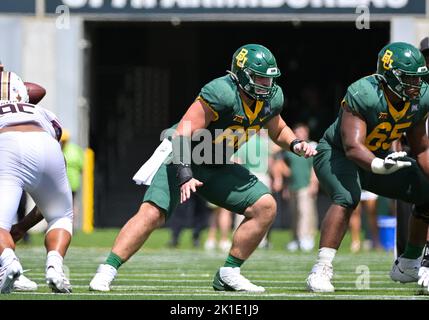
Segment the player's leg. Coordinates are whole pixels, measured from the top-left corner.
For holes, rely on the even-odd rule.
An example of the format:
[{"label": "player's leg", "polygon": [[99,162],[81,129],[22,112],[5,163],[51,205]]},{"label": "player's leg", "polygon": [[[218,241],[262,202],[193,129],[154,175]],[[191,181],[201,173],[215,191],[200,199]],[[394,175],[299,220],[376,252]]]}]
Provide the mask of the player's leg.
[{"label": "player's leg", "polygon": [[235,232],[233,237],[232,244],[228,257],[223,267],[219,269],[218,273],[215,278],[213,285],[216,290],[227,290],[257,292],[265,292],[264,288],[253,284],[240,274],[240,267],[250,256],[258,246],[266,234],[275,218],[276,212],[276,204],[273,198],[270,194],[264,194],[252,205],[247,208],[244,214],[245,217]]},{"label": "player's leg", "polygon": [[139,250],[150,235],[152,231],[164,224],[165,220],[165,215],[162,210],[154,204],[149,202],[144,202],[140,207],[137,213],[123,226],[115,240],[114,244],[112,248],[112,252],[121,259],[122,263],[125,262]]},{"label": "player's leg", "polygon": [[66,172],[65,161],[59,144],[46,133],[34,133],[31,143],[34,146],[29,150],[32,158],[35,159],[32,170],[36,173],[37,179],[26,184],[25,189],[30,194],[41,211],[48,224],[48,228],[45,237],[45,245],[47,254],[46,265],[46,281],[53,292],[64,293],[71,293],[71,285],[67,277],[64,272],[63,261],[71,241],[73,230],[73,208],[72,195]]},{"label": "player's leg", "polygon": [[0,181],[0,204],[1,202],[0,211],[0,293],[10,293],[13,289],[14,283],[22,273],[22,268],[15,254],[15,244],[9,232],[10,229],[16,217],[16,208],[18,207],[20,196],[22,190],[19,186],[5,185],[4,181]]},{"label": "player's leg", "polygon": [[297,206],[299,218],[297,228],[300,249],[306,252],[313,250],[314,246],[314,238],[316,231],[316,210],[315,199],[309,192],[309,187],[305,187],[297,190]]},{"label": "player's leg", "polygon": [[400,200],[396,200],[396,215],[397,219],[396,236],[396,254],[395,259],[403,254],[408,240],[408,232],[409,220],[412,214],[413,209],[413,205],[404,201]]},{"label": "player's leg", "polygon": [[215,276],[213,287],[217,290],[224,290],[258,292],[264,292],[264,288],[254,285],[240,274],[240,267],[249,257],[258,246],[274,220],[276,213],[276,203],[269,191],[268,188],[246,169],[240,165],[226,165],[215,169],[204,167],[200,168],[197,173],[205,183],[198,192],[209,201],[214,203],[226,209],[240,214],[244,214],[245,218],[234,233],[231,250],[223,268],[222,266]]},{"label": "player's leg", "polygon": [[[375,193],[389,198],[402,200],[411,203],[416,204],[409,222],[409,227],[408,240],[403,254],[394,261],[390,275],[392,280],[402,282],[416,282],[418,279],[418,270],[420,266],[422,252],[426,241],[427,227],[429,212],[429,201],[427,197],[429,193],[429,181],[417,164],[415,160],[411,158],[407,158],[413,165],[388,175],[376,175],[369,173],[365,173],[368,177],[365,182],[370,181],[371,183],[368,190]],[[367,188],[363,185],[366,190]]]},{"label": "player's leg", "polygon": [[204,245],[205,250],[210,251],[215,250],[217,246],[217,239],[218,219],[219,211],[222,209],[212,204],[210,204],[211,212],[209,217],[209,221],[207,237],[206,241]]},{"label": "player's leg", "polygon": [[294,252],[300,249],[299,239],[298,232],[299,219],[298,200],[298,195],[297,191],[289,190],[289,204],[291,211],[291,219],[292,239],[286,246],[287,250]]},{"label": "player's leg", "polygon": [[229,238],[230,236],[231,229],[232,223],[232,214],[229,210],[222,208],[219,210],[218,217],[218,223],[220,235],[219,245],[219,249],[224,252],[228,252],[230,249],[232,244]]},{"label": "player's leg", "polygon": [[21,178],[23,166],[19,164],[21,160],[20,139],[13,133],[2,133],[0,136],[0,194],[0,283],[0,293],[10,293],[13,289],[14,282],[22,273],[22,267],[14,252],[15,248],[15,244],[10,233],[11,227],[16,219],[17,210],[22,193],[23,182]]},{"label": "player's leg", "polygon": [[371,235],[372,244],[372,248],[377,250],[381,250],[382,248],[379,237],[379,230],[377,220],[377,196],[373,196],[373,197],[369,199],[364,202],[366,210],[368,217],[368,223]]},{"label": "player's leg", "polygon": [[200,247],[201,238],[201,234],[203,230],[207,227],[209,214],[209,209],[207,206],[207,202],[196,194],[193,194],[194,201],[192,221],[193,226],[192,235],[192,239],[193,247],[196,248]]},{"label": "player's leg", "polygon": [[123,226],[115,240],[113,247],[105,263],[99,266],[95,275],[91,281],[89,286],[90,290],[97,291],[110,291],[110,286],[115,277],[120,266],[139,250],[154,230],[164,224],[166,219],[172,212],[178,204],[180,195],[175,176],[175,168],[172,166],[162,165],[153,179],[151,185],[146,192],[142,204],[136,214]]},{"label": "player's leg", "polygon": [[348,228],[350,215],[359,202],[361,190],[357,166],[346,158],[344,153],[329,149],[320,149],[314,160],[314,167],[320,183],[322,187],[331,197],[332,203],[327,212],[321,226],[321,235],[317,262],[313,267],[307,279],[307,287],[310,291],[317,292],[332,292],[335,290],[331,282],[333,275],[333,268],[332,263],[337,251]]},{"label": "player's leg", "polygon": [[360,202],[359,204],[356,208],[352,213],[349,222],[350,231],[351,235],[351,246],[350,248],[351,252],[355,253],[359,251],[361,247],[360,233],[361,231],[361,216],[362,206]]}]

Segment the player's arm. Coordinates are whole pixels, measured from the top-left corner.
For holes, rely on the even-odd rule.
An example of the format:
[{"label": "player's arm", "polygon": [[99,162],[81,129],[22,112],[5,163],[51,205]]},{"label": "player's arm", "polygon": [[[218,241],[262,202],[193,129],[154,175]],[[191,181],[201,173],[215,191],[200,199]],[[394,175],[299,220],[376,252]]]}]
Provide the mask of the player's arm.
[{"label": "player's arm", "polygon": [[43,216],[39,209],[35,206],[24,218],[17,223],[13,225],[10,231],[10,233],[15,243],[24,237],[25,233],[30,229],[43,220]]},{"label": "player's arm", "polygon": [[365,145],[365,142],[367,127],[366,123],[362,117],[351,109],[344,101],[343,104],[343,110],[341,120],[341,134],[344,150],[347,158],[353,161],[358,165],[367,171],[371,171],[371,164],[375,156]]},{"label": "player's arm", "polygon": [[307,158],[315,155],[318,152],[306,142],[298,139],[290,128],[285,122],[279,114],[270,120],[265,126],[272,141],[284,149],[289,150],[299,155]]},{"label": "player's arm", "polygon": [[192,134],[198,130],[207,128],[211,121],[215,120],[215,115],[213,111],[198,98],[189,108],[179,123],[175,133],[172,138],[173,148],[173,162],[177,169],[177,175],[180,187],[181,195],[181,204],[190,198],[191,192],[196,192],[196,187],[202,186],[202,183],[193,177],[191,166],[191,140]]},{"label": "player's arm", "polygon": [[358,113],[354,111],[344,102],[343,105],[343,111],[341,119],[341,134],[344,150],[347,158],[355,162],[359,166],[368,171],[378,174],[390,174],[402,168],[410,166],[412,162],[400,160],[407,154],[404,152],[395,152],[389,155],[384,159],[378,158],[365,146],[365,142],[367,127],[366,123]]},{"label": "player's arm", "polygon": [[407,137],[410,148],[412,153],[415,157],[419,165],[429,178],[429,141],[428,137],[426,133],[426,127],[425,120],[421,120],[418,124],[407,131]]}]

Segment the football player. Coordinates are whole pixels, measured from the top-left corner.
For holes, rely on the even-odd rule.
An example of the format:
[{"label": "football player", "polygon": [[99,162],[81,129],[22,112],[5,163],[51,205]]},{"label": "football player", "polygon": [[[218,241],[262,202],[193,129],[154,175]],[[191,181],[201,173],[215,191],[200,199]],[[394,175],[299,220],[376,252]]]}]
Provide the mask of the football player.
[{"label": "football player", "polygon": [[26,87],[22,80],[15,74],[11,72],[0,72],[1,91],[0,102],[0,170],[0,249],[0,293],[10,293],[13,289],[15,280],[23,273],[22,267],[14,252],[15,244],[10,232],[23,189],[30,194],[48,222],[48,228],[45,239],[45,244],[47,252],[46,267],[46,281],[54,292],[71,293],[71,286],[63,271],[63,260],[69,245],[72,234],[72,220],[73,214],[70,187],[68,183],[63,155],[58,141],[61,135],[61,127],[53,113],[39,106],[28,103],[29,99]]},{"label": "football player", "polygon": [[[108,291],[119,267],[139,250],[154,229],[164,224],[179,202],[183,202],[189,199],[191,192],[196,192],[208,201],[216,205],[246,217],[235,232],[231,249],[224,265],[216,273],[213,282],[213,289],[223,291],[227,290],[234,291],[265,292],[264,288],[252,283],[240,273],[240,267],[256,248],[272,223],[276,213],[276,203],[268,188],[240,164],[228,164],[227,159],[218,159],[228,154],[230,155],[248,140],[251,132],[255,133],[265,126],[272,140],[281,146],[305,157],[313,156],[316,152],[306,141],[299,141],[280,115],[284,100],[282,89],[275,83],[275,79],[281,75],[273,54],[264,46],[256,44],[249,44],[241,47],[233,54],[231,69],[227,75],[215,79],[204,86],[179,123],[172,137],[172,164],[162,164],[157,171],[143,199],[143,203],[138,211],[122,228],[105,263],[100,265],[89,286],[92,291]],[[202,163],[198,165],[191,161],[192,146],[190,140],[192,135],[203,129],[210,133],[209,145],[214,145],[211,156],[223,164]]]},{"label": "football player", "polygon": [[[318,153],[314,159],[314,167],[322,188],[330,195],[332,202],[322,223],[318,259],[307,279],[307,287],[312,292],[334,292],[334,287],[331,282],[333,274],[332,262],[346,232],[350,215],[359,202],[362,189],[390,198],[399,199],[416,205],[410,220],[408,242],[404,252],[394,263],[390,275],[393,280],[403,282],[417,281],[421,253],[425,243],[429,216],[429,144],[425,129],[425,123],[429,110],[429,98],[428,85],[421,78],[429,74],[423,55],[418,49],[408,43],[394,42],[382,48],[378,56],[377,73],[360,79],[349,86],[340,108],[338,118],[326,131],[317,148]],[[401,138],[406,132],[411,150],[416,160],[406,156],[405,152],[388,153],[392,142]]]},{"label": "football player", "polygon": [[[428,240],[426,243],[424,250],[420,269],[419,270],[419,277],[418,284],[419,284],[425,287],[429,290],[429,232],[428,234]],[[426,65],[429,69],[429,37],[425,37],[420,43],[420,50],[425,58]],[[429,84],[429,75],[423,79]],[[428,134],[428,121],[427,119],[426,124],[426,134]]]}]

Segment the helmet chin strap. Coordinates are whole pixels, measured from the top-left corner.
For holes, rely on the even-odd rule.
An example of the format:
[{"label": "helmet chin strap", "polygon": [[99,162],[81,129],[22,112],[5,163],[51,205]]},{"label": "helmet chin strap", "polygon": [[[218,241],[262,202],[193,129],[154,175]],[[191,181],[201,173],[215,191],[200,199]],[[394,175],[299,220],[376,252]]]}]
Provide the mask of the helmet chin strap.
[{"label": "helmet chin strap", "polygon": [[377,73],[376,75],[384,82],[390,91],[398,97],[401,101],[406,102],[409,98],[403,96],[396,92],[388,83],[386,79],[383,75]]},{"label": "helmet chin strap", "polygon": [[253,96],[245,90],[241,84],[240,83],[236,74],[228,70],[226,72],[231,75],[231,76],[237,84],[239,87],[244,93],[247,97],[253,100],[258,100],[257,98]]}]

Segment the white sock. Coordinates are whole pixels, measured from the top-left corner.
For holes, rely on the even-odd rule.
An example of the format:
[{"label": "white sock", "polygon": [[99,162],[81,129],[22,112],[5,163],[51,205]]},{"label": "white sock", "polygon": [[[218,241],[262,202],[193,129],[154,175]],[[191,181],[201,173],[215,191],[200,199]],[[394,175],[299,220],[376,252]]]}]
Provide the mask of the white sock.
[{"label": "white sock", "polygon": [[5,248],[2,253],[0,257],[0,261],[2,266],[7,265],[12,262],[13,259],[17,259],[17,258],[14,251],[10,248]]},{"label": "white sock", "polygon": [[51,266],[53,266],[55,270],[62,270],[63,262],[63,258],[59,253],[58,251],[52,250],[53,251],[49,251],[47,255],[46,266],[47,268]]},{"label": "white sock", "polygon": [[325,247],[321,247],[323,248],[320,248],[318,254],[318,258],[317,263],[332,265],[332,262],[336,254],[337,250],[332,248]]}]

